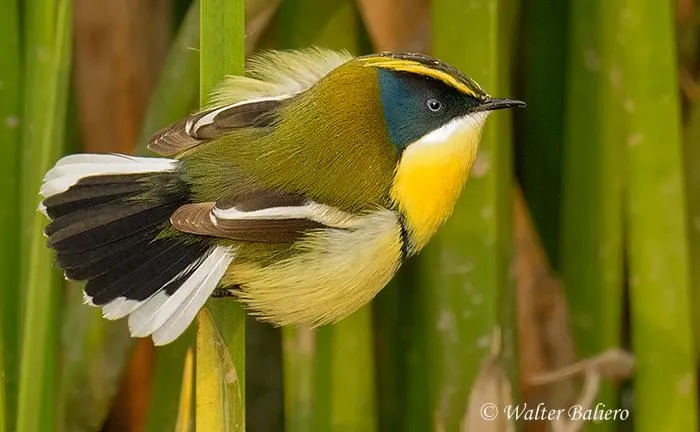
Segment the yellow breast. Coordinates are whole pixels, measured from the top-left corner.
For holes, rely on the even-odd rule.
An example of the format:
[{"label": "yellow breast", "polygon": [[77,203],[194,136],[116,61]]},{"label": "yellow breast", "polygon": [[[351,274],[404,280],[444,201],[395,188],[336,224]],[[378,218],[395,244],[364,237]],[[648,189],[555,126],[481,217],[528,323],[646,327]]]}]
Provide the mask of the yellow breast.
[{"label": "yellow breast", "polygon": [[405,217],[406,227],[413,243],[413,254],[424,247],[440,226],[449,216],[467,178],[476,155],[486,113],[479,113],[467,118],[456,120],[432,132],[406,148],[397,169],[391,193],[392,197]]}]

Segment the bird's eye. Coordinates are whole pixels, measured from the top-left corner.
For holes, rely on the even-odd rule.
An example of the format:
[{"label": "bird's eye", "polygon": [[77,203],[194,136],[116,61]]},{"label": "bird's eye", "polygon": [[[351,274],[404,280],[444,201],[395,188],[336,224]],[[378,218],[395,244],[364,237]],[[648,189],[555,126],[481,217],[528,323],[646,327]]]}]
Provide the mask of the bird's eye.
[{"label": "bird's eye", "polygon": [[434,113],[437,113],[443,110],[444,104],[439,99],[433,98],[431,98],[426,101],[426,105],[429,110]]}]

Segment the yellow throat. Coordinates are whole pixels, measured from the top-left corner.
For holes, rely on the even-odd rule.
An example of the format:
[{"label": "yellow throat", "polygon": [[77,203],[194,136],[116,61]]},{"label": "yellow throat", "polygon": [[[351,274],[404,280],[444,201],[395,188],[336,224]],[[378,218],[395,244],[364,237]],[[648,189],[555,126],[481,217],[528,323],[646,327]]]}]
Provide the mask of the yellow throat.
[{"label": "yellow throat", "polygon": [[483,125],[488,113],[484,112],[457,119],[426,135],[416,142],[411,144],[405,149],[398,166],[391,192],[391,197],[404,215],[406,228],[412,241],[411,253],[415,253],[424,247],[440,226],[450,215],[475,159]]}]

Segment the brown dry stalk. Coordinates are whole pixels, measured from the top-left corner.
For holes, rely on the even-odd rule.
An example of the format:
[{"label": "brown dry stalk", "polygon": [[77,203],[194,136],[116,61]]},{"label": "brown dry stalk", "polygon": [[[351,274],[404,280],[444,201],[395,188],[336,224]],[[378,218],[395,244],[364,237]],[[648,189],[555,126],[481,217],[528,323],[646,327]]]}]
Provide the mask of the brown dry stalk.
[{"label": "brown dry stalk", "polygon": [[84,150],[91,152],[117,152],[128,153],[132,151],[139,134],[143,117],[150,94],[155,84],[171,38],[170,0],[75,0],[75,81],[78,107]]},{"label": "brown dry stalk", "polygon": [[[516,273],[518,338],[521,384],[523,401],[535,403],[544,402],[553,408],[562,407],[576,398],[576,392],[573,383],[569,381],[562,381],[546,388],[538,388],[530,383],[528,378],[572,364],[576,361],[574,345],[568,328],[566,299],[560,281],[553,275],[541,244],[531,219],[521,190],[517,187],[514,196],[514,226]],[[525,426],[528,431],[544,430],[544,423],[531,423]]]},{"label": "brown dry stalk", "polygon": [[371,36],[377,51],[394,50],[398,49],[421,52],[427,52],[431,44],[430,31],[430,4],[429,0],[358,0],[358,6],[363,17],[364,22]]}]

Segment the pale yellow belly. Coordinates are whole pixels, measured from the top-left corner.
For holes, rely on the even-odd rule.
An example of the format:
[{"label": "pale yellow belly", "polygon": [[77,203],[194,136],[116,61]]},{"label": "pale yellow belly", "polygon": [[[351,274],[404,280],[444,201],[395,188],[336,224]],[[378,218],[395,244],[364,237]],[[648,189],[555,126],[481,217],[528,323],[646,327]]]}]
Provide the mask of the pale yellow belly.
[{"label": "pale yellow belly", "polygon": [[280,325],[318,325],[335,322],[349,315],[370,301],[391,279],[400,265],[402,257],[401,228],[395,212],[383,209],[370,213],[349,230],[329,229],[309,234],[294,247],[299,251],[291,257],[263,268],[252,263],[232,263],[223,282],[224,285],[237,285],[241,287],[239,298],[251,311],[262,319]]}]

